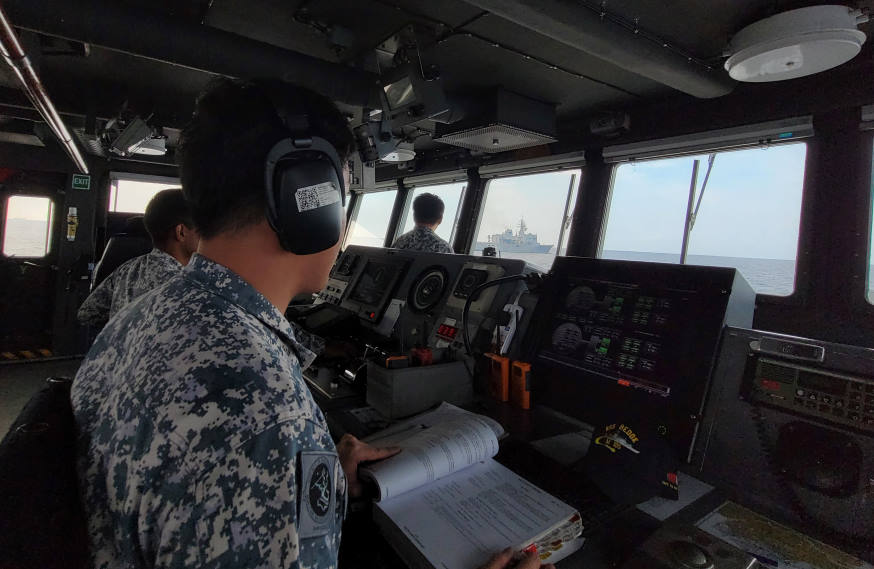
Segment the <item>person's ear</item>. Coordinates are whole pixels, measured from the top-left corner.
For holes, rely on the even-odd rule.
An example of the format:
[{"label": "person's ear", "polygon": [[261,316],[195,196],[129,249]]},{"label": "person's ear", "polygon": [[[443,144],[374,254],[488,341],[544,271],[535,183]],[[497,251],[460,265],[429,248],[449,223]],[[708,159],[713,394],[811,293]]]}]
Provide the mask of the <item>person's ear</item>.
[{"label": "person's ear", "polygon": [[187,229],[183,223],[180,223],[175,226],[174,231],[174,236],[177,242],[184,242]]}]

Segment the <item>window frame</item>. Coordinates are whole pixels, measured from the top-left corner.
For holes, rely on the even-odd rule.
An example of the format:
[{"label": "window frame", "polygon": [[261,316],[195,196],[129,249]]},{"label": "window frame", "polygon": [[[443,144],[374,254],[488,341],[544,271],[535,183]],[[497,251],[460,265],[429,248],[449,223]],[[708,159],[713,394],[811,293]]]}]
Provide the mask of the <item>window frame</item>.
[{"label": "window frame", "polygon": [[[488,200],[492,182],[499,179],[532,176],[547,173],[555,173],[569,170],[578,171],[572,174],[572,182],[569,186],[565,200],[564,217],[560,223],[568,225],[560,231],[556,245],[556,252],[555,257],[566,256],[567,251],[562,251],[562,244],[570,245],[569,235],[573,227],[573,222],[577,204],[581,194],[581,189],[585,171],[585,161],[581,159],[572,161],[564,160],[558,165],[552,164],[539,166],[527,167],[520,163],[517,169],[501,168],[480,177],[483,184],[482,196],[476,215],[472,239],[465,254],[474,255],[475,247],[479,236],[481,224]],[[568,202],[569,196],[573,196],[572,202]],[[466,191],[469,191],[470,183],[468,183]],[[463,201],[459,206],[459,214],[463,203]]]},{"label": "window frame", "polygon": [[760,293],[756,292],[756,303],[798,307],[804,306],[808,303],[810,282],[806,277],[808,264],[806,248],[804,244],[807,237],[806,226],[810,177],[808,176],[811,157],[815,152],[816,137],[806,135],[785,140],[743,144],[730,144],[707,148],[697,147],[679,149],[675,152],[661,151],[652,155],[628,160],[618,160],[611,163],[611,171],[607,197],[601,218],[596,258],[601,258],[603,251],[613,194],[619,167],[626,164],[641,163],[713,153],[723,153],[740,151],[758,148],[767,148],[792,144],[805,144],[804,175],[802,179],[800,212],[796,253],[794,288],[791,294],[784,296]]},{"label": "window frame", "polygon": [[401,235],[404,233],[404,229],[408,216],[412,215],[411,211],[414,191],[418,189],[422,189],[426,191],[430,187],[454,184],[462,184],[458,203],[452,223],[453,223],[449,238],[447,241],[451,247],[455,240],[465,198],[470,186],[469,180],[466,175],[462,177],[440,178],[429,178],[426,180],[411,180],[410,184],[407,180],[403,180],[403,188],[405,192],[404,201],[399,217],[399,221],[395,233],[392,237],[392,243]]},{"label": "window frame", "polygon": [[166,184],[173,187],[181,188],[181,179],[177,177],[145,174],[121,171],[111,171],[109,175],[109,187],[106,200],[106,213],[117,213],[133,215],[142,215],[144,212],[133,212],[119,211],[113,208],[113,195],[115,198],[116,205],[118,200],[118,191],[117,182],[122,181],[147,182],[151,183]]},{"label": "window frame", "polygon": [[[347,224],[343,239],[341,246],[341,250],[345,250],[348,246],[355,245],[348,242],[351,234],[350,228],[355,221],[358,215],[364,199],[367,195],[389,192],[395,192],[395,198],[399,190],[394,180],[391,185],[383,185],[373,189],[365,191],[353,190],[354,195],[354,200],[350,209],[347,215]],[[385,235],[382,235],[384,244],[385,238],[390,228],[391,221],[392,209],[389,213]]]},{"label": "window frame", "polygon": [[[45,260],[54,257],[58,249],[58,240],[57,229],[59,216],[58,211],[58,203],[51,196],[40,193],[32,193],[24,191],[11,191],[0,194],[2,201],[2,223],[0,223],[0,256],[5,259],[18,260]],[[49,215],[47,220],[45,254],[37,256],[23,256],[7,255],[4,251],[5,246],[9,206],[9,200],[15,197],[41,198],[49,201]]]},{"label": "window frame", "polygon": [[867,219],[867,230],[859,241],[856,257],[864,260],[863,271],[861,281],[863,282],[860,298],[854,295],[853,304],[863,312],[867,318],[874,317],[874,302],[868,299],[868,289],[874,282],[874,275],[871,271],[871,265],[874,261],[874,247],[872,247],[872,239],[874,235],[874,123],[862,123],[862,129],[868,131],[863,134],[860,149],[861,154],[859,158],[862,171],[868,173],[867,181],[863,179],[861,183],[866,184],[868,200],[865,210]]}]

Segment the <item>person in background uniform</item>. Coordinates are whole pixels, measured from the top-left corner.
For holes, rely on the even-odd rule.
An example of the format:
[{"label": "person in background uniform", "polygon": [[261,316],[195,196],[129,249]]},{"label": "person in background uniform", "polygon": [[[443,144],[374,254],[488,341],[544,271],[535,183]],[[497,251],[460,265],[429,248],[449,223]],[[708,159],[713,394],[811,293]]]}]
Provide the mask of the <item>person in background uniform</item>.
[{"label": "person in background uniform", "polygon": [[81,324],[101,326],[132,300],[163,284],[178,273],[183,265],[187,265],[198,244],[199,236],[193,225],[191,214],[181,189],[167,189],[157,193],[148,204],[142,221],[153,243],[153,249],[148,254],[136,257],[122,264],[97,286],[78,309],[77,318]]},{"label": "person in background uniform", "polygon": [[410,231],[398,237],[392,245],[393,248],[428,252],[453,254],[454,252],[448,243],[434,233],[442,221],[445,207],[443,201],[436,195],[429,193],[424,193],[413,199],[413,216],[415,227]]}]

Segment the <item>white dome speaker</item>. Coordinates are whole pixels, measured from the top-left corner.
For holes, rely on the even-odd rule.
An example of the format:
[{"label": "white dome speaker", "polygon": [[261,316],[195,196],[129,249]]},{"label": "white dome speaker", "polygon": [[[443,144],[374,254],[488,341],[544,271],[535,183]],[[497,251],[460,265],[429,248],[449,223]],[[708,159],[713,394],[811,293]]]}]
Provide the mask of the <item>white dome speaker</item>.
[{"label": "white dome speaker", "polygon": [[868,17],[858,10],[838,5],[823,5],[792,10],[758,21],[744,28],[731,39],[729,49],[730,56],[725,63],[725,68],[735,80],[747,82],[768,82],[798,78],[827,70],[847,62],[858,54],[866,39],[866,34],[857,29],[858,24],[868,22]]}]

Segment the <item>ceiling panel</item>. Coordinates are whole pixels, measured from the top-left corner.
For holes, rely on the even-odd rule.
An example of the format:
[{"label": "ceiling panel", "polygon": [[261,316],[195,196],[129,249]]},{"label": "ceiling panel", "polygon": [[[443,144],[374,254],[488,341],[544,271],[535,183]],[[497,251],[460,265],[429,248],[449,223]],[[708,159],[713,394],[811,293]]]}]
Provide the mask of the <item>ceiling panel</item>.
[{"label": "ceiling panel", "polygon": [[5,62],[0,63],[0,86],[12,88],[19,88],[20,84],[14,72]]},{"label": "ceiling panel", "polygon": [[[41,61],[41,75],[51,96],[58,99],[58,104],[68,108],[74,102],[74,110],[80,112],[96,104],[95,111],[101,116],[111,116],[118,111],[125,99],[130,99],[136,112],[146,114],[154,111],[178,123],[186,122],[193,109],[195,97],[215,75],[100,48],[93,48],[89,57],[61,56],[43,57]],[[63,100],[73,97],[76,101]]]},{"label": "ceiling panel", "polygon": [[[348,54],[344,51],[339,51],[332,48],[329,34],[316,28],[334,26],[342,39],[351,39],[352,46],[347,51],[357,52],[363,49],[370,49],[409,21],[408,16],[374,2],[318,2],[274,0],[261,0],[257,2],[241,2],[237,0],[216,0],[206,16],[206,23],[217,28],[329,61],[339,62]],[[295,15],[304,8],[307,15],[315,21],[315,25],[306,25],[295,20]]]},{"label": "ceiling panel", "polygon": [[281,47],[331,61],[337,61],[337,56],[329,47],[322,34],[311,28],[293,21],[295,12],[302,1],[270,0],[262,0],[255,2],[241,2],[237,0],[215,0],[205,19],[206,24],[217,28]]},{"label": "ceiling panel", "polygon": [[178,18],[194,23],[202,24],[204,16],[213,0],[115,0],[120,3],[129,5]]},{"label": "ceiling panel", "polygon": [[437,55],[448,89],[459,90],[500,86],[531,98],[556,104],[559,115],[573,115],[605,105],[613,105],[630,102],[637,98],[621,91],[598,83],[556,71],[507,51],[493,48],[480,40],[462,35],[457,35],[440,44]]},{"label": "ceiling panel", "polygon": [[429,18],[446,24],[452,28],[456,28],[483,12],[461,0],[442,0],[434,2],[423,2],[419,0],[379,0],[380,3],[386,6],[396,6],[411,13],[420,14]]},{"label": "ceiling panel", "polygon": [[[675,0],[607,0],[605,4],[608,13],[618,15],[630,22],[638,20],[640,28],[659,37],[701,59],[719,58],[732,35],[740,28],[779,5],[799,4],[797,1],[763,0],[702,0],[679,2]],[[595,0],[585,0],[587,4],[597,6],[601,4]]]},{"label": "ceiling panel", "polygon": [[[624,70],[601,59],[528,30],[514,23],[494,15],[489,14],[462,28],[483,37],[549,62],[563,68],[611,85],[638,96],[657,96],[674,92],[661,84]],[[469,56],[476,59],[481,51],[491,49],[501,49],[482,45]]]}]

